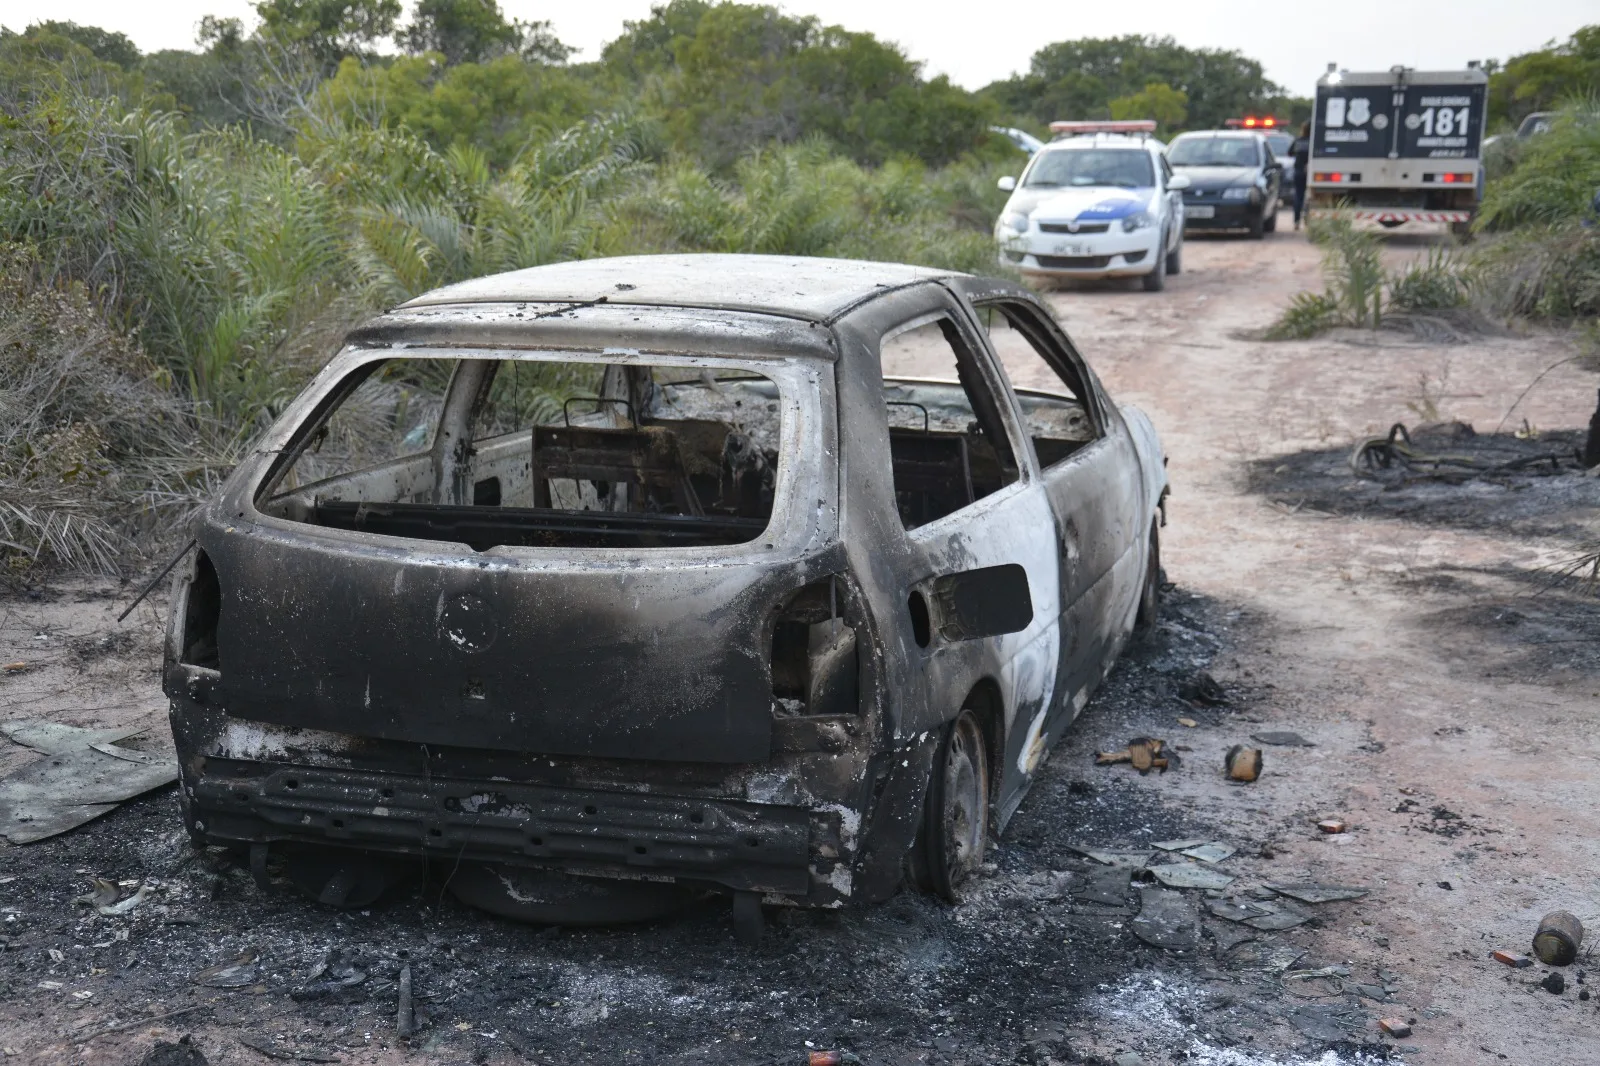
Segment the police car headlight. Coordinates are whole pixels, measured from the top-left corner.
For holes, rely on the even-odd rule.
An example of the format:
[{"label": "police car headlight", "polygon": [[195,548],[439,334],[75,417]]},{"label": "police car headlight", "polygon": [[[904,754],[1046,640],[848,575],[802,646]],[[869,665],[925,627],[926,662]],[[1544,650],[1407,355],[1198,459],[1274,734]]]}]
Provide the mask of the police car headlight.
[{"label": "police car headlight", "polygon": [[1132,232],[1149,227],[1153,224],[1153,220],[1149,213],[1142,211],[1125,217],[1122,221],[1122,227],[1127,232]]},{"label": "police car headlight", "polygon": [[1001,217],[1001,226],[1018,234],[1026,233],[1030,224],[1029,216],[1020,212],[1009,212]]},{"label": "police car headlight", "polygon": [[1226,200],[1249,200],[1256,192],[1255,188],[1248,186],[1242,186],[1240,187],[1231,187],[1222,191],[1222,198]]}]

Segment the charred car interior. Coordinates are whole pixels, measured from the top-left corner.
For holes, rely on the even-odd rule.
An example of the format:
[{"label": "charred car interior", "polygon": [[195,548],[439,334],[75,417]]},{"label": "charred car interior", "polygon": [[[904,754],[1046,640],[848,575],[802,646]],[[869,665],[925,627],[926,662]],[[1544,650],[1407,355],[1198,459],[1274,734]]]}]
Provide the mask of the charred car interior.
[{"label": "charred car interior", "polygon": [[771,380],[750,372],[548,360],[400,358],[368,362],[344,380],[266,480],[256,500],[263,513],[311,524],[404,537],[466,543],[478,551],[505,545],[581,548],[737,544],[758,537],[770,518],[780,422],[777,388]]},{"label": "charred car interior", "polygon": [[653,915],[704,893],[729,894],[740,937],[759,936],[764,905],[838,906],[883,899],[907,882],[950,899],[1024,796],[1040,761],[1154,607],[1164,469],[1154,431],[1139,411],[1114,406],[1036,297],[1006,282],[883,264],[741,256],[662,256],[569,263],[486,278],[427,294],[359,328],[198,518],[194,560],[177,578],[164,667],[188,828],[195,840],[236,849],[264,884],[279,870],[325,904],[367,904],[397,880],[447,871],[450,891],[491,911],[535,921],[614,921]]}]

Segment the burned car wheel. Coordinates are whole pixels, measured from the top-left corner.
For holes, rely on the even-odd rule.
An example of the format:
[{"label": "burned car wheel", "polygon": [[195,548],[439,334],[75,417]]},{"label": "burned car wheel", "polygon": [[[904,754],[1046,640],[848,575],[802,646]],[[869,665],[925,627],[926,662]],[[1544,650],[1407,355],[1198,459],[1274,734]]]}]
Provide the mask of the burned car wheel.
[{"label": "burned car wheel", "polygon": [[949,728],[935,762],[924,817],[913,862],[919,886],[952,903],[960,902],[959,887],[981,862],[987,845],[990,810],[990,763],[982,728],[972,710],[965,710]]},{"label": "burned car wheel", "polygon": [[1154,628],[1158,619],[1159,611],[1160,585],[1162,580],[1160,558],[1158,529],[1153,525],[1150,534],[1148,557],[1135,623],[1137,629],[1141,632],[1148,632]]}]

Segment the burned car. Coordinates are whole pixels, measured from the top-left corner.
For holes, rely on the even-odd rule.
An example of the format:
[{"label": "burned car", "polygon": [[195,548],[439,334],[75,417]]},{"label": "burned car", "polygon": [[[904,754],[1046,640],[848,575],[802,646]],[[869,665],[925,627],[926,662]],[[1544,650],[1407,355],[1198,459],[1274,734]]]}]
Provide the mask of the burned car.
[{"label": "burned car", "polygon": [[434,869],[466,901],[533,920],[641,917],[682,893],[726,892],[741,936],[759,934],[763,903],[830,907],[888,897],[906,880],[950,900],[1021,802],[1044,757],[1156,604],[1166,475],[1157,435],[1142,412],[1115,406],[1040,300],[1012,282],[879,263],[774,257],[689,255],[603,259],[526,269],[432,291],[366,323],[285,412],[196,521],[197,550],[176,580],[164,669],[188,829],[198,842],[235,848],[264,879],[269,861],[328,904],[365,904],[392,879]]}]

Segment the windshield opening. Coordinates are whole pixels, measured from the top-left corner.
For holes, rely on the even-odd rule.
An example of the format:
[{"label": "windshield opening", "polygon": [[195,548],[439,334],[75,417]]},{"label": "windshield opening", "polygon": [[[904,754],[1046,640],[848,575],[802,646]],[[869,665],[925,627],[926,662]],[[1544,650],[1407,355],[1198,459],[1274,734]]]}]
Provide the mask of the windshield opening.
[{"label": "windshield opening", "polygon": [[1279,132],[1265,135],[1274,155],[1285,156],[1289,154],[1292,148],[1294,138],[1287,133]]},{"label": "windshield opening", "polygon": [[1115,186],[1128,188],[1153,187],[1155,183],[1151,158],[1147,150],[1130,149],[1058,149],[1039,153],[1024,182],[1025,187],[1062,187]]},{"label": "windshield opening", "polygon": [[757,539],[772,515],[781,436],[780,390],[772,379],[741,367],[655,366],[631,362],[498,358],[393,358],[364,365],[345,378],[301,429],[257,495],[257,506],[266,514],[309,524],[409,538],[461,542],[480,552],[496,546],[637,548],[739,544]]},{"label": "windshield opening", "polygon": [[1256,145],[1253,140],[1237,137],[1184,136],[1178,139],[1169,147],[1168,154],[1169,162],[1175,166],[1253,167],[1260,164]]}]

